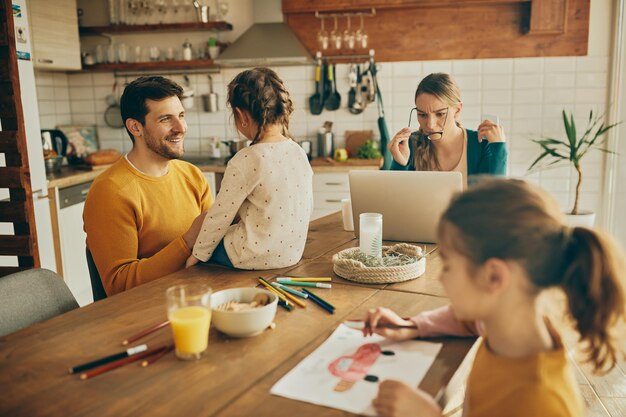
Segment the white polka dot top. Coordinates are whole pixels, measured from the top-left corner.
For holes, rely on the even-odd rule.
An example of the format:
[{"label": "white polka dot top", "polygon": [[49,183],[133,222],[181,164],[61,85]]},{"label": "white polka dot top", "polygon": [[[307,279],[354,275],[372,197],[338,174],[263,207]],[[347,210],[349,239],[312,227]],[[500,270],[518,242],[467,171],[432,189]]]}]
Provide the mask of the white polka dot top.
[{"label": "white polka dot top", "polygon": [[237,152],[227,165],[216,200],[208,212],[199,235],[193,248],[193,255],[203,261],[208,260],[222,239],[229,258],[235,268],[246,269],[269,269],[286,267],[298,263],[303,253],[313,206],[312,179],[313,172],[302,148],[293,139],[279,142],[254,144]]}]

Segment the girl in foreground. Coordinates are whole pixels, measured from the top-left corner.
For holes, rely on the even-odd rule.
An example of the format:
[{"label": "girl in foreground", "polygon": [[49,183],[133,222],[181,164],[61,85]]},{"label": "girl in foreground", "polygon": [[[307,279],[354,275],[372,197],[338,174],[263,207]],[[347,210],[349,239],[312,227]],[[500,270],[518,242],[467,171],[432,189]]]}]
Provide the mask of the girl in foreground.
[{"label": "girl in foreground", "polygon": [[[567,296],[569,310],[585,348],[586,359],[598,371],[611,369],[622,352],[616,339],[616,324],[624,324],[625,308],[623,255],[608,237],[594,230],[578,227],[568,228],[556,203],[539,189],[521,180],[486,180],[456,197],[442,217],[439,227],[439,251],[444,265],[440,278],[451,302],[449,306],[421,313],[407,321],[385,307],[368,311],[364,335],[378,334],[396,340],[447,335],[460,336],[483,335],[467,383],[463,416],[583,416],[584,412],[580,394],[559,335],[548,319],[538,311],[537,298],[541,291],[550,287],[560,287]],[[442,416],[442,410],[429,394],[398,381],[382,382],[374,406],[381,416]],[[417,324],[417,330],[378,328],[380,323]]]}]

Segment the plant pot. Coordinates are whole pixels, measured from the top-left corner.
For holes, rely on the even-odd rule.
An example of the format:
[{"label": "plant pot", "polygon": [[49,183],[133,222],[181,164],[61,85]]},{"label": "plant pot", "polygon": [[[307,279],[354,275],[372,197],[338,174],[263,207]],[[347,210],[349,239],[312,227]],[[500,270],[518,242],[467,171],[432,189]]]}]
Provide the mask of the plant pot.
[{"label": "plant pot", "polygon": [[581,227],[592,228],[594,225],[596,216],[594,212],[588,211],[582,211],[575,215],[569,213],[565,213],[567,225],[571,227]]}]

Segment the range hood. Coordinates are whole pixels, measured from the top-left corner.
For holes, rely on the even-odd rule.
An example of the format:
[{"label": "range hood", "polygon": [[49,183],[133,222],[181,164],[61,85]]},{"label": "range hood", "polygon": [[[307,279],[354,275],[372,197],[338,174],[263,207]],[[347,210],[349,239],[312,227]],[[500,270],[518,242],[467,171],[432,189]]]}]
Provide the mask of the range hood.
[{"label": "range hood", "polygon": [[312,63],[312,58],[307,50],[283,20],[280,0],[255,0],[254,4],[255,12],[254,24],[228,47],[224,51],[214,62],[223,67],[241,67],[287,65],[300,65]]}]

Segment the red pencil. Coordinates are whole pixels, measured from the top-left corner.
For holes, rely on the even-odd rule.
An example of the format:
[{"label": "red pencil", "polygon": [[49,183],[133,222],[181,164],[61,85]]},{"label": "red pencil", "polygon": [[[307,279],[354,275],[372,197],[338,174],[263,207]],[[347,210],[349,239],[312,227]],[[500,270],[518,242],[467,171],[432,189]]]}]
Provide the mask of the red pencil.
[{"label": "red pencil", "polygon": [[80,379],[85,380],[117,368],[152,355],[159,353],[164,350],[168,349],[168,345],[164,345],[129,357],[118,360],[94,369],[90,371],[86,372],[80,374]]},{"label": "red pencil", "polygon": [[142,361],[142,367],[146,367],[151,364],[155,362],[168,353],[174,349],[174,346],[175,345],[171,344],[168,346],[160,352],[156,353],[153,355],[147,358],[146,360]]},{"label": "red pencil", "polygon": [[130,337],[122,342],[123,347],[124,346],[134,342],[135,341],[168,325],[169,325],[169,320],[162,322],[150,327],[150,328],[146,329],[139,333]]}]

